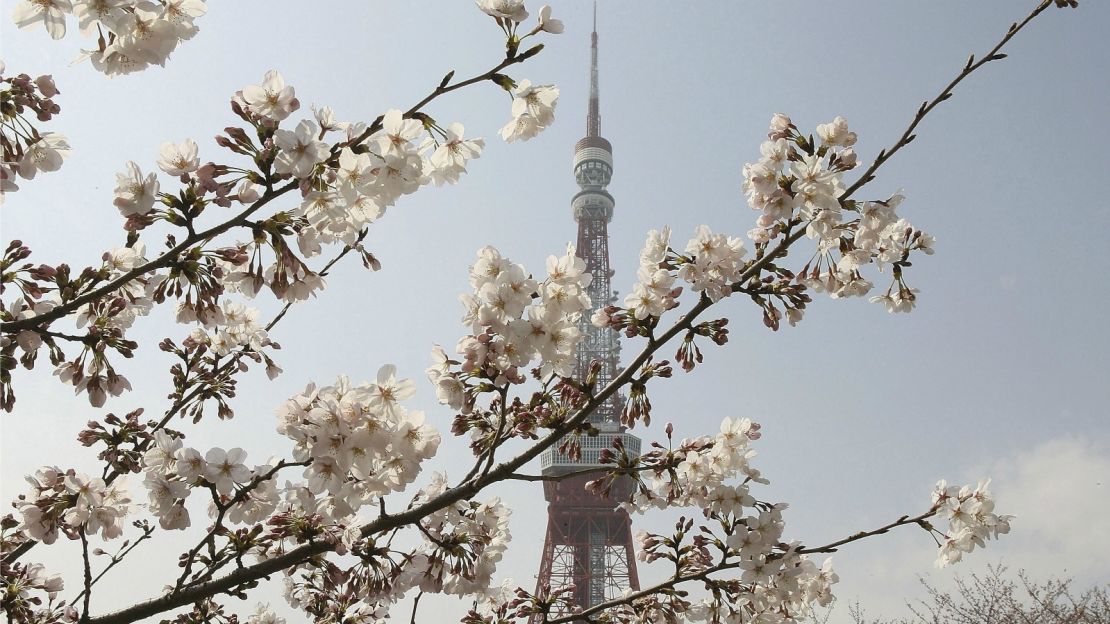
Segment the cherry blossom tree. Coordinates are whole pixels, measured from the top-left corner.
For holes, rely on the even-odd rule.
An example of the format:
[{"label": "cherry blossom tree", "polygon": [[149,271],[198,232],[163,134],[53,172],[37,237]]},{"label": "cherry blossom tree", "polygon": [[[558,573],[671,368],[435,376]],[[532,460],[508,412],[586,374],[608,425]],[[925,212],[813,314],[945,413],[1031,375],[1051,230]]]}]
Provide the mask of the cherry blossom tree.
[{"label": "cherry blossom tree", "polygon": [[1043,580],[1033,578],[1024,570],[1018,571],[1016,581],[1003,565],[990,565],[985,573],[956,576],[954,590],[947,591],[920,579],[929,597],[907,607],[912,615],[895,619],[868,617],[863,607],[858,604],[851,605],[849,611],[853,624],[979,624],[985,622],[1012,624],[1031,622],[1050,624],[1104,624],[1110,621],[1110,595],[1106,586],[1096,585],[1082,590],[1076,589],[1074,579],[1051,578]]},{"label": "cherry blossom tree", "polygon": [[[1010,517],[997,512],[988,484],[938,485],[919,510],[824,545],[787,540],[781,504],[766,499],[767,480],[751,462],[761,426],[741,416],[725,418],[718,432],[676,441],[669,426],[652,429],[650,394],[680,367],[688,374],[703,363],[703,347],[728,341],[726,302],[748,298],[771,330],[801,322],[819,293],[833,298],[868,297],[892,312],[912,312],[919,295],[907,278],[913,259],[933,253],[933,237],[901,217],[903,196],[862,197],[884,164],[914,140],[921,122],[971,74],[1004,56],[1004,45],[1044,11],[1077,4],[1072,0],[1043,0],[983,55],[973,56],[934,98],[922,104],[901,136],[869,160],[855,152],[856,135],[842,116],[804,132],[787,114],[773,114],[767,139],[743,168],[743,192],[757,218],[744,237],[700,227],[688,241],[674,240],[667,226],[647,233],[637,277],[622,305],[600,308],[588,321],[623,333],[638,352],[610,384],[571,377],[591,278],[572,248],[551,255],[542,271],[532,272],[491,247],[482,247],[469,271],[471,292],[463,295],[464,329],[453,354],[437,345],[427,375],[441,403],[454,413],[449,432],[467,442],[442,439],[442,419],[405,407],[417,386],[385,363],[374,380],[313,383],[277,406],[275,427],[289,442],[286,457],[251,459],[241,447],[192,447],[189,435],[199,423],[233,418],[237,379],[260,368],[271,378],[281,374],[277,328],[289,309],[310,298],[326,299],[330,269],[354,255],[372,272],[382,267],[363,243],[370,227],[406,196],[432,185],[458,183],[486,142],[429,115],[426,105],[466,88],[491,85],[511,95],[510,119],[498,134],[508,143],[534,138],[554,121],[558,89],[509,76],[545,47],[539,41],[564,29],[546,6],[533,18],[521,0],[478,0],[505,40],[505,54],[464,80],[449,72],[418,102],[363,121],[339,121],[327,106],[304,114],[295,88],[275,69],[230,95],[231,122],[216,140],[226,153],[209,161],[193,139],[163,143],[156,163],[123,163],[113,194],[127,241],[81,270],[37,258],[22,241],[11,241],[4,251],[0,403],[9,412],[18,400],[11,371],[49,363],[58,382],[87,397],[94,414],[77,441],[97,450],[102,469],[91,476],[59,462],[37,470],[2,521],[3,591],[0,604],[10,621],[114,623],[157,617],[179,622],[279,621],[267,608],[235,616],[228,597],[247,598],[265,577],[281,575],[287,601],[318,622],[375,622],[405,595],[443,592],[473,601],[467,624],[521,621],[794,622],[831,601],[837,577],[824,553],[913,524],[938,542],[937,565],[948,565],[1010,530]],[[568,587],[529,589],[494,583],[498,563],[509,545],[508,508],[497,495],[498,483],[554,478],[522,472],[529,462],[557,443],[573,454],[578,440],[597,433],[588,416],[618,391],[628,396],[621,424],[654,432],[661,441],[643,456],[609,448],[590,488],[607,492],[618,479],[631,484],[628,511],[697,507],[668,534],[639,534],[640,559],[674,568],[666,581],[568,615],[557,615],[569,601]],[[11,16],[20,28],[44,28],[53,39],[65,37],[71,16],[93,47],[84,57],[108,78],[165,64],[209,16],[203,0],[19,0]],[[49,127],[61,92],[49,74],[35,78],[0,67],[3,156],[0,179],[5,197],[62,169],[72,146]],[[107,399],[133,389],[118,364],[153,347],[131,338],[133,326],[167,303],[184,330],[156,345],[175,359],[169,404],[162,413],[99,414]],[[89,604],[119,562],[154,538],[180,543],[179,576],[166,579],[166,591],[113,612],[94,613]],[[423,465],[444,444],[468,444],[474,463],[459,480],[437,473],[416,486]],[[65,579],[34,562],[36,551],[70,539],[81,544],[81,578]],[[274,298],[283,307],[270,319],[249,304],[255,298]],[[683,587],[701,588],[703,597],[694,599]]]}]

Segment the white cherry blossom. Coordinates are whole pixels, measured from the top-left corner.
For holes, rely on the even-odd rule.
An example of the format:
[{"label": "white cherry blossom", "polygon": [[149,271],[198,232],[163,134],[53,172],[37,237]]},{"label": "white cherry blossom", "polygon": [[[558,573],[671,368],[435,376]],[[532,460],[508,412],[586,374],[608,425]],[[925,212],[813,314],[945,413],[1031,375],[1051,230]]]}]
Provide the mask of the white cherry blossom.
[{"label": "white cherry blossom", "polygon": [[449,125],[445,131],[446,136],[443,141],[435,150],[429,159],[433,181],[438,185],[445,183],[456,183],[459,178],[459,174],[465,172],[468,161],[480,157],[484,144],[484,139],[464,139],[464,128],[462,124],[457,122]]},{"label": "white cherry blossom", "polygon": [[564,25],[562,21],[551,17],[552,10],[549,5],[544,5],[540,10],[538,16],[539,24],[538,22],[537,29],[553,34],[561,34],[564,30]]},{"label": "white cherry blossom", "polygon": [[511,121],[499,130],[499,134],[505,141],[510,143],[520,140],[527,140],[536,136],[543,128],[531,114],[523,114],[514,117]]},{"label": "white cherry blossom", "polygon": [[38,172],[51,172],[56,171],[61,167],[64,158],[69,156],[71,149],[65,136],[52,132],[45,132],[40,135],[39,139],[28,146],[16,169],[20,176],[28,180],[33,179]]},{"label": "white cherry blossom", "polygon": [[293,131],[282,129],[275,130],[274,143],[280,149],[274,164],[274,169],[279,173],[288,173],[297,178],[306,178],[312,174],[317,164],[323,161],[329,153],[327,145],[323,142],[318,140],[319,128],[312,120],[302,120]]},{"label": "white cherry blossom", "polygon": [[90,35],[94,33],[99,25],[113,32],[119,30],[121,21],[126,17],[126,9],[131,3],[127,0],[74,0],[73,5],[73,12],[78,21],[79,28],[83,34]]},{"label": "white cherry blossom", "polygon": [[197,32],[197,28],[194,24],[193,20],[206,14],[208,8],[203,0],[164,0],[163,5],[163,12],[162,17],[174,26],[176,38],[183,40],[191,38]]},{"label": "white cherry blossom", "polygon": [[130,160],[127,164],[127,172],[116,174],[117,182],[114,204],[123,216],[140,215],[146,214],[152,210],[159,191],[159,184],[156,175],[152,173],[144,176],[138,165]]},{"label": "white cherry blossom", "polygon": [[282,75],[277,70],[269,70],[265,74],[261,85],[249,85],[242,90],[242,98],[249,110],[259,116],[275,121],[283,120],[300,107],[293,86],[287,86]]},{"label": "white cherry blossom", "polygon": [[485,13],[495,18],[507,19],[517,23],[522,22],[530,15],[524,5],[524,0],[476,0],[477,6]]},{"label": "white cherry blossom", "polygon": [[143,466],[149,472],[160,474],[166,474],[174,471],[177,466],[176,452],[184,446],[182,440],[172,436],[164,431],[156,431],[153,437],[154,443],[143,457]]},{"label": "white cherry blossom", "polygon": [[830,146],[849,147],[855,144],[857,138],[855,133],[848,130],[848,123],[846,119],[838,115],[832,122],[825,124],[819,124],[816,128],[816,133],[823,143]]},{"label": "white cherry blossom", "polygon": [[251,477],[251,471],[243,463],[246,458],[246,452],[240,448],[234,448],[227,451],[217,447],[209,450],[205,456],[206,468],[203,476],[215,486],[217,491],[224,495],[231,492],[235,484],[245,483]]},{"label": "white cherry blossom", "polygon": [[173,24],[162,18],[161,7],[155,8],[148,4],[136,4],[120,21],[117,33],[118,37],[114,44],[118,50],[130,58],[149,64],[164,65],[166,60],[179,41]]},{"label": "white cherry blossom", "polygon": [[195,171],[199,167],[198,146],[193,140],[187,139],[179,145],[169,142],[163,143],[160,149],[160,157],[157,162],[160,169],[169,175],[178,176]]},{"label": "white cherry blossom", "polygon": [[205,476],[208,471],[208,467],[204,456],[196,449],[190,447],[188,448],[178,449],[174,454],[176,461],[175,470],[178,476],[188,482],[192,483],[197,479]]},{"label": "white cherry blossom", "polygon": [[559,95],[559,89],[552,85],[533,85],[528,79],[520,81],[513,91],[514,99],[512,105],[512,113],[514,117],[520,117],[526,113],[532,116],[540,126],[549,126],[554,120],[554,111]]},{"label": "white cherry blossom", "polygon": [[12,13],[12,19],[19,28],[26,28],[31,27],[40,22],[53,39],[60,39],[64,37],[66,30],[66,14],[73,10],[70,0],[20,0]]},{"label": "white cherry blossom", "polygon": [[378,144],[380,154],[384,155],[391,153],[403,156],[407,156],[413,147],[409,144],[423,133],[423,125],[419,120],[403,117],[402,111],[395,109],[391,109],[384,114],[382,121],[382,129],[371,138]]}]

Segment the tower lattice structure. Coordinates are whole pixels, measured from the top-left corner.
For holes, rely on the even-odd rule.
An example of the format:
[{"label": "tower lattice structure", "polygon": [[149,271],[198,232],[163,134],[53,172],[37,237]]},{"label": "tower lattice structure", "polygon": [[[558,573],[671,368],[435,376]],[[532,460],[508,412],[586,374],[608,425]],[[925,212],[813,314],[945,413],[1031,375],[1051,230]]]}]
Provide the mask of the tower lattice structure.
[{"label": "tower lattice structure", "polygon": [[[553,589],[574,585],[573,602],[584,609],[620,596],[628,589],[639,589],[629,514],[616,504],[628,494],[627,485],[618,483],[607,497],[587,492],[585,483],[600,476],[596,473],[544,482],[545,497],[548,502],[548,521],[536,591],[549,587]],[[614,301],[608,250],[608,227],[616,203],[607,190],[613,171],[612,145],[600,133],[598,69],[598,41],[595,6],[594,28],[591,37],[590,88],[586,135],[574,146],[573,171],[580,190],[572,200],[572,211],[578,226],[577,253],[593,277],[588,289],[593,309],[579,321],[583,337],[577,348],[576,378],[584,379],[592,362],[601,363],[596,388],[604,388],[619,372],[620,347],[616,331],[593,326],[589,319],[593,311]],[[624,399],[616,392],[589,416],[599,434],[579,437],[580,457],[573,459],[560,451],[561,443],[543,453],[540,466],[544,475],[558,475],[603,466],[598,459],[603,449],[612,448],[618,438],[628,454],[640,454],[640,439],[626,432],[619,422]]]}]

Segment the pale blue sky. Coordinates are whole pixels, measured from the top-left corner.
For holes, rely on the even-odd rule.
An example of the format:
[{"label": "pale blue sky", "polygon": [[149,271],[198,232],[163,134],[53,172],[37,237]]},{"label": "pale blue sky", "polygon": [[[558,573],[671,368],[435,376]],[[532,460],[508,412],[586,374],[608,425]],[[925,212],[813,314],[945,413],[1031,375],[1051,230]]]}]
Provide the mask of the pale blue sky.
[{"label": "pale blue sky", "polygon": [[[759,496],[789,502],[787,536],[817,545],[925,508],[933,482],[994,476],[1001,511],[1019,514],[1012,535],[975,556],[965,570],[1000,559],[1044,574],[1068,571],[1087,583],[1110,578],[1110,535],[1097,514],[1110,513],[1106,482],[1110,475],[1108,281],[1105,276],[1110,88],[1110,3],[1087,0],[1078,10],[1049,10],[1005,48],[1010,58],[984,67],[923,123],[917,140],[882,169],[866,198],[905,190],[902,214],[937,237],[937,255],[916,262],[908,277],[922,291],[916,312],[895,317],[867,301],[817,299],[801,326],[772,333],[762,327],[757,308],[738,299],[722,306],[732,319],[729,345],[706,349],[706,365],[654,389],[655,423],[673,421],[680,436],[709,432],[726,416],[750,416],[765,425],[756,463],[773,482]],[[682,241],[701,223],[741,236],[755,219],[739,191],[741,164],[755,160],[771,114],[784,111],[804,130],[843,114],[860,137],[857,150],[865,162],[899,135],[922,100],[934,96],[973,52],[986,51],[1033,3],[1023,1],[667,3],[604,0],[599,9],[603,134],[614,144],[616,209],[610,245],[617,289],[629,289],[645,231],[668,223]],[[497,28],[468,2],[314,3],[244,1],[214,4],[194,40],[184,43],[165,67],[109,82],[86,66],[68,66],[80,45],[76,34],[54,43],[41,31],[16,31],[3,15],[2,54],[10,71],[55,74],[63,111],[51,127],[68,135],[76,150],[61,171],[26,184],[3,206],[4,239],[21,238],[37,252],[32,259],[84,266],[124,239],[110,198],[115,174],[130,159],[151,170],[161,141],[195,138],[204,160],[224,158],[210,138],[236,120],[225,105],[231,93],[279,68],[304,105],[331,104],[340,120],[370,119],[388,108],[406,108],[427,93],[450,68],[469,76],[495,64],[502,51]],[[576,190],[570,170],[573,143],[584,133],[590,4],[552,2],[568,31],[512,76],[561,87],[556,125],[529,143],[505,145],[495,131],[509,119],[509,98],[490,84],[436,101],[427,112],[487,138],[487,150],[457,187],[425,190],[398,203],[371,230],[369,245],[385,268],[370,275],[355,260],[335,270],[321,299],[297,307],[275,331],[285,375],[270,384],[257,372],[243,376],[235,421],[206,423],[190,440],[193,445],[243,446],[258,460],[285,448],[273,430],[272,408],[310,380],[327,383],[340,373],[367,380],[386,361],[421,381],[432,343],[452,347],[462,331],[457,294],[466,290],[466,269],[476,249],[490,243],[536,272],[576,234],[568,203]],[[72,438],[93,413],[43,370],[16,372],[17,412],[2,418],[4,499],[22,491],[21,475],[44,463],[88,465],[90,454],[73,450]],[[952,571],[932,572],[934,545],[923,532],[906,530],[838,553],[839,595],[893,615],[902,597],[915,595],[917,573],[944,580]],[[514,542],[500,572],[531,588],[546,516],[540,487],[510,486],[499,492],[514,505]],[[173,565],[171,549],[152,545],[144,559],[120,568],[128,589],[97,595],[94,612],[157,592]],[[142,405],[159,412],[168,386],[165,357],[150,351],[123,368],[139,390],[106,406],[118,414]],[[135,335],[151,349],[162,336],[184,334],[161,311],[139,323]],[[415,402],[446,432],[450,416],[423,384]],[[451,439],[430,468],[455,470],[466,454],[465,442]],[[73,555],[71,544],[35,550],[35,558],[52,563]],[[665,530],[677,513],[633,519],[637,527]]]}]

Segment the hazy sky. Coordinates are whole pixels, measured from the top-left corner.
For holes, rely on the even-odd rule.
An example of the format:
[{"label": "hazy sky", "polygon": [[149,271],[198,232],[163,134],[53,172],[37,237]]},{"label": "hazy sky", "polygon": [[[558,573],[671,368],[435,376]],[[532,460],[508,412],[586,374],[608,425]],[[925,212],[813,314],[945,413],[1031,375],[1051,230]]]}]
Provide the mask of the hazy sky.
[{"label": "hazy sky", "polygon": [[[653,389],[654,427],[637,433],[651,441],[670,420],[680,436],[713,432],[724,416],[748,416],[764,424],[756,464],[772,482],[756,496],[789,503],[787,537],[816,545],[926,509],[936,479],[965,482],[992,475],[1000,512],[1017,514],[1013,533],[953,569],[934,571],[935,545],[921,530],[909,529],[847,548],[835,556],[841,601],[860,601],[873,613],[896,615],[903,600],[919,596],[918,574],[940,583],[998,560],[1041,576],[1072,574],[1084,585],[1110,579],[1110,462],[1107,250],[1110,86],[1110,3],[1087,0],[1078,10],[1049,10],[1006,47],[1010,58],[984,67],[921,125],[918,139],[889,163],[861,196],[876,199],[904,189],[903,215],[937,237],[937,255],[916,261],[907,276],[921,292],[917,312],[895,316],[864,300],[834,301],[819,296],[801,325],[773,333],[762,327],[758,308],[738,298],[721,306],[732,319],[729,344],[706,349],[706,364]],[[599,6],[602,132],[614,144],[616,214],[610,228],[615,288],[629,290],[646,230],[669,224],[681,242],[700,224],[742,236],[755,220],[740,191],[740,166],[756,159],[772,113],[784,112],[805,130],[843,114],[860,137],[857,150],[864,162],[895,140],[922,101],[935,95],[972,53],[986,51],[1034,3],[1023,1],[693,3],[604,0]],[[75,150],[61,171],[22,185],[3,207],[3,236],[30,244],[34,261],[86,266],[123,241],[118,212],[111,204],[114,175],[130,159],[151,171],[162,141],[196,138],[203,159],[227,159],[210,138],[237,120],[226,107],[231,94],[276,67],[295,88],[303,106],[331,104],[340,120],[369,120],[389,108],[409,108],[449,70],[472,76],[496,64],[503,50],[498,28],[469,2],[241,2],[213,4],[195,39],[184,43],[165,67],[110,81],[83,65],[69,66],[83,40],[50,41],[43,30],[17,31],[3,10],[2,54],[9,71],[54,74],[63,112],[49,127],[67,135]],[[254,461],[289,450],[274,430],[273,408],[311,380],[329,384],[340,372],[367,381],[382,363],[394,363],[421,388],[413,403],[446,433],[451,416],[422,381],[432,343],[453,346],[463,331],[458,303],[475,250],[490,243],[534,271],[576,235],[568,203],[576,189],[570,169],[573,144],[585,131],[589,3],[552,2],[568,29],[512,76],[561,87],[556,125],[529,143],[505,145],[495,133],[509,118],[509,98],[491,84],[437,100],[427,112],[487,138],[487,149],[458,186],[426,190],[402,200],[371,228],[368,245],[385,267],[372,275],[353,260],[337,267],[320,298],[297,307],[273,333],[285,373],[272,384],[257,370],[241,377],[236,420],[206,423],[188,438],[192,446],[243,446]],[[43,370],[16,372],[17,411],[2,418],[3,499],[24,491],[21,476],[44,464],[91,466],[93,455],[72,441],[87,419],[100,416]],[[164,409],[169,361],[153,348],[160,337],[185,334],[161,308],[134,330],[147,350],[122,368],[137,390],[107,403],[111,412]],[[532,588],[547,514],[539,486],[512,485],[496,491],[513,504],[513,544],[498,573]],[[154,595],[173,573],[176,549],[160,540],[120,569],[93,600],[94,613]],[[457,476],[468,455],[464,440],[447,439],[427,469]],[[60,543],[32,554],[78,584],[75,546]],[[421,622],[464,611],[462,602],[428,600]],[[633,518],[635,527],[665,531],[677,512]],[[666,572],[640,568],[645,584]],[[262,596],[283,608],[276,589]]]}]

